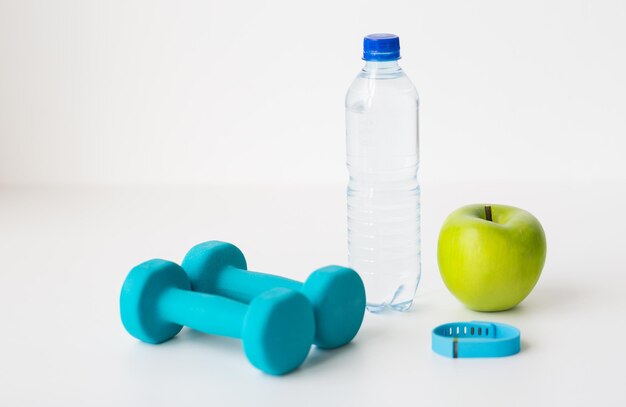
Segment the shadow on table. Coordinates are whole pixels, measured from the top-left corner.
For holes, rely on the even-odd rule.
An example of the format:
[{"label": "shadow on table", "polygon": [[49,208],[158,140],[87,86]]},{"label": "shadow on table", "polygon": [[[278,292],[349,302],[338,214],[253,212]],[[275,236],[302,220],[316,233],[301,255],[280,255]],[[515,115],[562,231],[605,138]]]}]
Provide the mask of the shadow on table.
[{"label": "shadow on table", "polygon": [[236,353],[240,354],[243,350],[242,343],[239,339],[207,334],[191,329],[185,328],[181,333],[174,338],[179,341],[188,341],[199,344],[206,344],[221,351]]},{"label": "shadow on table", "polygon": [[[174,346],[184,341],[189,342],[203,346],[208,346],[221,352],[227,352],[238,355],[242,354],[243,350],[241,341],[237,339],[212,335],[208,335],[191,329],[185,329],[178,335],[163,345],[170,343]],[[289,374],[290,376],[305,373],[312,370],[316,370],[319,366],[324,365],[333,360],[339,361],[355,350],[358,345],[353,342],[336,349],[327,350],[319,349],[313,344],[307,358],[299,368]]]},{"label": "shadow on table", "polygon": [[349,356],[348,355],[356,351],[358,347],[357,343],[352,342],[339,348],[328,350],[320,349],[313,345],[306,361],[293,373],[297,375],[315,371],[320,367],[326,366],[325,368],[334,363],[343,363],[342,360]]},{"label": "shadow on table", "polygon": [[584,298],[584,287],[575,286],[571,284],[565,284],[559,285],[555,284],[549,285],[541,285],[540,281],[537,286],[531,293],[521,304],[511,310],[503,311],[505,313],[509,313],[513,315],[522,315],[530,313],[543,312],[548,312],[564,310],[571,308],[574,304],[580,301]]}]

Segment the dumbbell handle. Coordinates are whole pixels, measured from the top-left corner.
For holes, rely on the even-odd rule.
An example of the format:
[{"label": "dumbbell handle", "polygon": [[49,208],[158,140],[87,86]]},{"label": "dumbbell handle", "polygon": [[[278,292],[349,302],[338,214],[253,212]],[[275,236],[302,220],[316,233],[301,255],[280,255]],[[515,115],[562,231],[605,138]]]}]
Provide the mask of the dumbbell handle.
[{"label": "dumbbell handle", "polygon": [[271,289],[279,287],[286,288],[296,291],[300,291],[303,285],[301,282],[278,276],[251,271],[230,266],[225,266],[216,273],[216,279],[214,283],[214,294],[222,295],[235,300],[248,303],[256,296]]},{"label": "dumbbell handle", "polygon": [[213,295],[189,291],[176,288],[171,288],[164,292],[158,303],[158,312],[163,319],[176,324],[186,326],[204,333],[237,338],[241,338],[244,318],[248,310],[248,306],[234,300]]}]

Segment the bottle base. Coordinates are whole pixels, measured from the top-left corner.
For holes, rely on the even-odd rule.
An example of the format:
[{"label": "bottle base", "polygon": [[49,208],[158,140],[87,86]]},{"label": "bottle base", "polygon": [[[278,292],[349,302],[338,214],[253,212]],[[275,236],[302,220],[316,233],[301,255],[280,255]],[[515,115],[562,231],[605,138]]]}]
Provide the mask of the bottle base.
[{"label": "bottle base", "polygon": [[[394,294],[389,301],[369,301],[366,304],[366,309],[372,313],[380,313],[386,310],[393,311],[404,312],[409,311],[412,306],[417,287],[420,279],[418,275],[417,280],[412,284],[410,290],[406,290],[406,285],[402,284],[395,290]],[[375,300],[380,300],[382,299],[379,295]]]},{"label": "bottle base", "polygon": [[366,306],[367,311],[374,313],[380,313],[387,310],[392,311],[405,312],[409,310],[413,303],[413,299],[399,303],[385,303],[387,302],[379,303],[367,303]]}]

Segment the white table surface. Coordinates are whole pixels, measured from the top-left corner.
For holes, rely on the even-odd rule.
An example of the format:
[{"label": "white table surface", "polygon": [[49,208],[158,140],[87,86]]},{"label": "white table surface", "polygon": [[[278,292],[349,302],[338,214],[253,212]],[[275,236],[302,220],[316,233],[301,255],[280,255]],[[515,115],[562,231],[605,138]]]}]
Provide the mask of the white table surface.
[{"label": "white table surface", "polygon": [[[132,266],[153,256],[179,261],[193,244],[213,239],[235,242],[246,254],[250,268],[302,279],[313,269],[331,263],[345,264],[345,199],[343,186],[157,187],[0,187],[0,306],[2,321],[0,340],[0,405],[85,406],[211,405],[282,406],[307,405],[377,406],[492,405],[626,405],[626,236],[624,184],[596,183],[562,184],[500,184],[482,185],[423,185],[423,276],[411,313],[367,314],[362,329],[352,344],[336,351],[313,350],[300,369],[282,378],[261,374],[248,363],[237,340],[205,335],[185,329],[173,340],[157,346],[140,343],[125,333],[119,318],[118,299],[124,277]],[[437,232],[447,213],[462,204],[485,201],[518,205],[535,214],[543,223],[548,239],[547,262],[537,287],[520,306],[510,311],[486,314],[467,310],[444,288],[435,262]],[[508,322],[522,331],[522,353],[503,359],[446,359],[430,350],[430,330],[442,322],[477,319]]]}]

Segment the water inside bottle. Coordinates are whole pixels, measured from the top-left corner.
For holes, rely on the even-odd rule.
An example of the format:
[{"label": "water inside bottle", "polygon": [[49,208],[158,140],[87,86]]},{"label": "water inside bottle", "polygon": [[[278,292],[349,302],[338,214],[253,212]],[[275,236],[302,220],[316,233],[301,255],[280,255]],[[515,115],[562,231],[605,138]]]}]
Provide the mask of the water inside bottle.
[{"label": "water inside bottle", "polygon": [[420,277],[420,190],[417,176],[419,164],[418,123],[418,106],[417,93],[413,85],[395,61],[388,62],[366,63],[366,67],[354,81],[346,97],[347,164],[350,177],[347,194],[348,204],[348,247],[349,263],[363,278],[366,289],[368,310],[375,312],[388,308],[404,311],[410,308]]}]

